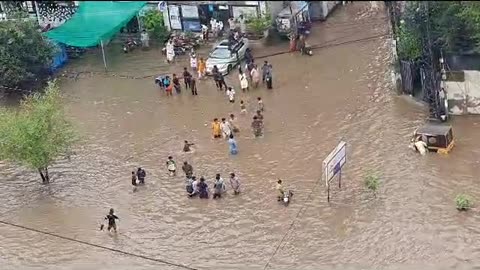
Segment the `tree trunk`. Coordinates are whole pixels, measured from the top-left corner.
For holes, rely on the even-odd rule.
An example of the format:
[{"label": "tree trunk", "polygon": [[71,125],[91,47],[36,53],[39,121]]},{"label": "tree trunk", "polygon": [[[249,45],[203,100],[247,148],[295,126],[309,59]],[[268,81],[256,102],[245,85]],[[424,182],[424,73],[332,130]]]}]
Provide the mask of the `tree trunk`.
[{"label": "tree trunk", "polygon": [[38,171],[42,179],[42,183],[46,184],[50,182],[49,181],[48,167],[44,167],[46,168],[39,168]]}]

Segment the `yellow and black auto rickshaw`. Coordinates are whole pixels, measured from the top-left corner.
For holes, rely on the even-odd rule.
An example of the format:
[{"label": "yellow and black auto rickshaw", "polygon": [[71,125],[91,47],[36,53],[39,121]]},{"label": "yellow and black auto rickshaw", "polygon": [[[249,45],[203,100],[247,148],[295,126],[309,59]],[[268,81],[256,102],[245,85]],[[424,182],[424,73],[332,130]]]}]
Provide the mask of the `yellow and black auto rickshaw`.
[{"label": "yellow and black auto rickshaw", "polygon": [[423,142],[425,142],[429,151],[433,151],[442,154],[447,154],[451,151],[455,144],[453,136],[452,127],[448,125],[436,124],[432,123],[428,123],[423,126],[417,129],[414,133],[414,138],[420,137]]}]

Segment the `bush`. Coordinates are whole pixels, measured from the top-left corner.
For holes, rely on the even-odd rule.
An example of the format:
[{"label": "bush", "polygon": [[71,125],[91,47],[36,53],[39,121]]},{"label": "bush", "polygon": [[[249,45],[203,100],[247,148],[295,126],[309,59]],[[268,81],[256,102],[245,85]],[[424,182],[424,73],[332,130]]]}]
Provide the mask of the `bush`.
[{"label": "bush", "polygon": [[375,194],[378,189],[380,184],[379,179],[379,177],[375,174],[371,172],[369,172],[365,178],[365,182],[364,182],[367,189],[371,190]]},{"label": "bush", "polygon": [[262,36],[266,30],[270,28],[272,24],[272,20],[270,15],[268,13],[267,15],[258,17],[256,16],[249,16],[246,21],[246,25],[248,30],[252,33],[259,36]]},{"label": "bush", "polygon": [[44,38],[39,29],[37,22],[22,18],[17,18],[16,20],[0,21],[0,85],[12,88],[17,88],[29,89],[36,85],[44,83],[48,77],[50,67],[55,51],[54,47],[48,40]]},{"label": "bush", "polygon": [[456,208],[461,211],[462,210],[468,210],[473,206],[473,202],[470,196],[464,194],[460,194],[456,196],[455,200]]},{"label": "bush", "polygon": [[143,26],[149,34],[151,38],[161,42],[165,42],[170,34],[166,27],[165,27],[163,14],[159,11],[155,9],[151,9],[147,11],[141,18]]}]

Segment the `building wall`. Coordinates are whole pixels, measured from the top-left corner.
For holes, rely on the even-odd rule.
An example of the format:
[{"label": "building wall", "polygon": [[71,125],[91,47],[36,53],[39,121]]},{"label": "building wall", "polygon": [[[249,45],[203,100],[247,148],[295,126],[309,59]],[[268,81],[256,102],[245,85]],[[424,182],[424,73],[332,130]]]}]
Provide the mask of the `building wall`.
[{"label": "building wall", "polygon": [[464,78],[465,78],[463,82],[455,81],[447,81],[445,82],[448,98],[449,110],[450,114],[458,115],[475,114],[480,114],[480,71],[464,71]]}]

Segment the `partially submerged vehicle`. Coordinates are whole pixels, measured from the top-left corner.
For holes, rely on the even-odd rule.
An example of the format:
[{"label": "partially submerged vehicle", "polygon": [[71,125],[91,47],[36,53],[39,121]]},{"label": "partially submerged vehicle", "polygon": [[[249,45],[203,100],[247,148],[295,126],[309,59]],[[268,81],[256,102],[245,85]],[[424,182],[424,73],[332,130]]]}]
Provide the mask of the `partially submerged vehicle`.
[{"label": "partially submerged vehicle", "polygon": [[450,125],[446,125],[434,123],[428,123],[414,131],[414,138],[420,137],[421,140],[426,143],[428,150],[442,154],[447,154],[451,151],[455,144],[452,128]]}]

